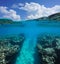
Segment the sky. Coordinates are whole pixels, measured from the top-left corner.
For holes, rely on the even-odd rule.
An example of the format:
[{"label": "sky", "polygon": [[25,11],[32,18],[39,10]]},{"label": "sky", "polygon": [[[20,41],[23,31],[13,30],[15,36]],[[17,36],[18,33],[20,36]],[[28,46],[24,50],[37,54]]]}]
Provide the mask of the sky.
[{"label": "sky", "polygon": [[10,18],[10,19],[18,21],[21,20],[33,19],[43,17],[48,16],[52,14],[60,12],[60,0],[0,0],[0,18]]}]

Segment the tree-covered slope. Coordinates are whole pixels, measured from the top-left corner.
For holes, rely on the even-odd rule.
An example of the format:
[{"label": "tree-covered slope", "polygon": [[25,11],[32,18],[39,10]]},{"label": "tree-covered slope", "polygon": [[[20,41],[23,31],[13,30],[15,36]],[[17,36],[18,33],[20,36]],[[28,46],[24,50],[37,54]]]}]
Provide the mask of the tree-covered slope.
[{"label": "tree-covered slope", "polygon": [[12,24],[14,22],[10,19],[0,19],[0,24]]},{"label": "tree-covered slope", "polygon": [[55,20],[60,21],[60,13],[57,13],[53,14],[47,17],[43,17],[36,19],[37,21],[40,20]]},{"label": "tree-covered slope", "polygon": [[[45,20],[55,20],[60,21],[60,13],[55,13],[57,14],[53,14],[47,17],[44,17],[36,19],[31,19],[34,20],[38,20],[36,21]],[[13,20],[9,19],[8,19],[2,18],[4,19],[0,19],[0,24],[11,24],[22,23],[20,22],[14,22]],[[28,21],[32,21],[30,20],[25,20]]]},{"label": "tree-covered slope", "polygon": [[52,20],[56,20],[60,21],[60,13],[58,13],[48,16],[48,19]]}]

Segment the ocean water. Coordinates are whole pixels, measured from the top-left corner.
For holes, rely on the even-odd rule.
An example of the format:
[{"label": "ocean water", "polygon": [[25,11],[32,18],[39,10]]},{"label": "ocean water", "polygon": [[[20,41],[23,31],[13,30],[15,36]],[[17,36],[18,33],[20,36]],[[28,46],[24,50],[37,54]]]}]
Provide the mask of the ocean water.
[{"label": "ocean water", "polygon": [[[23,20],[22,24],[19,24],[15,25],[17,24],[13,25],[15,24],[11,25],[7,25],[9,24],[4,25],[0,25],[0,36],[10,35],[14,34],[15,35],[21,34],[21,33],[25,35],[25,40],[22,47],[21,51],[19,52],[20,54],[17,58],[16,62],[14,63],[17,64],[38,64],[38,63],[35,59],[34,56],[35,52],[35,48],[37,43],[36,41],[37,37],[38,36],[42,34],[47,34],[60,35],[60,23],[58,20],[57,22],[51,21],[52,22],[48,21],[43,21],[39,22],[41,21],[37,21],[33,20],[35,21],[26,21],[28,22],[24,21]],[[36,61],[36,63],[34,62]]]}]

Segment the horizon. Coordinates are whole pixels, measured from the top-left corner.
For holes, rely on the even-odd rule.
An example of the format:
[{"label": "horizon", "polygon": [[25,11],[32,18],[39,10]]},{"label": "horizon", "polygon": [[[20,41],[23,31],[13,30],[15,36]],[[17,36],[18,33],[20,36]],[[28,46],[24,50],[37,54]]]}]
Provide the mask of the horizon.
[{"label": "horizon", "polygon": [[[45,18],[43,17],[31,19],[27,19],[19,20],[14,20],[10,18],[5,18],[4,17],[0,18],[1,19],[12,20],[14,22],[26,21],[35,20],[35,19],[39,19],[42,20],[39,18]],[[57,14],[58,13],[54,13],[55,14],[52,14],[46,17],[47,18],[52,15]],[[59,13],[60,13],[59,11],[58,14]],[[50,19],[50,21],[51,21],[51,20]],[[54,19],[54,21],[55,21],[55,20]]]}]

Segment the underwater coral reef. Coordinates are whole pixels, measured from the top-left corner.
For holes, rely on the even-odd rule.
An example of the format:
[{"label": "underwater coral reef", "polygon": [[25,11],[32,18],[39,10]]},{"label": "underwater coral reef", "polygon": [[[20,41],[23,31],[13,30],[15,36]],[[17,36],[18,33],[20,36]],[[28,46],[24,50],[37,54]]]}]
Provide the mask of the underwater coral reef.
[{"label": "underwater coral reef", "polygon": [[60,36],[55,36],[49,35],[45,35],[43,36],[39,36],[37,39],[38,44],[37,42],[37,48],[38,52],[36,53],[38,53],[40,57],[38,57],[41,61],[42,62],[38,64],[59,64],[60,60]]},{"label": "underwater coral reef", "polygon": [[14,36],[9,36],[5,37],[4,35],[4,37],[0,37],[0,64],[14,64],[15,61],[18,54],[21,49],[24,39],[24,35],[20,34],[22,35]]}]

